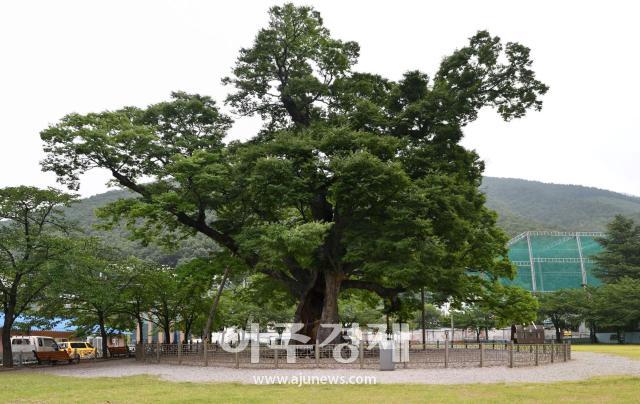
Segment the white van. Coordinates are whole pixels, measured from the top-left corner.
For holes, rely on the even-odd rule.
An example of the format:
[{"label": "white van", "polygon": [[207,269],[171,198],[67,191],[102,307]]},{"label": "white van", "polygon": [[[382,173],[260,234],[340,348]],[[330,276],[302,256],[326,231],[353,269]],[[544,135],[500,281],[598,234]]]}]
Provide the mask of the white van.
[{"label": "white van", "polygon": [[60,350],[59,349],[58,345],[54,339],[50,337],[40,336],[11,336],[12,354],[14,361],[19,361],[21,357],[23,361],[36,360],[33,351],[39,352],[54,351]]}]

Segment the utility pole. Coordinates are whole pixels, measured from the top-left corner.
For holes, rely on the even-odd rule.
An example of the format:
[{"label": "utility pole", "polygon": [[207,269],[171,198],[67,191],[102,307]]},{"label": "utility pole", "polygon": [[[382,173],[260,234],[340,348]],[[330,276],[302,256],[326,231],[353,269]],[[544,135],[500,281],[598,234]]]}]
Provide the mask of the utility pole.
[{"label": "utility pole", "polygon": [[449,311],[450,315],[451,329],[451,337],[452,343],[454,340],[454,327],[453,312],[450,305]]},{"label": "utility pole", "polygon": [[421,287],[421,304],[422,302],[421,311],[421,320],[422,336],[423,350],[426,350],[426,336],[425,323],[426,323],[425,316],[426,318],[425,311],[425,296],[424,287],[425,286]]}]

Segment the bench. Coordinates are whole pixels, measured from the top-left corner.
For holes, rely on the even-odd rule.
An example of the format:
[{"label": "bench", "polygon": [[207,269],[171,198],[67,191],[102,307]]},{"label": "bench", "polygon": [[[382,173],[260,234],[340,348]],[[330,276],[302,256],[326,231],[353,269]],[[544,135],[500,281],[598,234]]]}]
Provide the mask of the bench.
[{"label": "bench", "polygon": [[70,364],[79,362],[79,357],[70,357],[67,352],[63,350],[64,351],[53,351],[39,352],[33,351],[33,352],[38,364],[42,364],[44,362],[48,362],[52,365],[65,361]]},{"label": "bench", "polygon": [[108,347],[109,355],[112,357],[121,356],[130,357],[131,353],[127,345],[122,347]]}]

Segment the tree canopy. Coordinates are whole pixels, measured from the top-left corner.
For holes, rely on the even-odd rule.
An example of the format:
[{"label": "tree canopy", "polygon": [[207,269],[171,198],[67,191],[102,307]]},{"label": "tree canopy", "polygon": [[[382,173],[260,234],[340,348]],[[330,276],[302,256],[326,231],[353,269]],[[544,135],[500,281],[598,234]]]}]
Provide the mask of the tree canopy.
[{"label": "tree canopy", "polygon": [[102,210],[101,216],[114,225],[124,219],[135,238],[148,242],[171,243],[182,236],[200,233],[241,260],[247,268],[281,285],[298,301],[294,321],[305,323],[304,333],[316,338],[319,323],[339,323],[338,299],[341,290],[358,289],[374,292],[397,308],[401,293],[423,287],[461,301],[499,301],[490,291],[509,292],[509,288],[497,288],[499,277],[513,277],[514,269],[507,259],[506,236],[496,226],[496,215],[484,206],[485,197],[479,190],[483,165],[478,156],[460,145],[464,126],[476,119],[481,108],[492,107],[506,120],[522,117],[529,109],[540,110],[547,87],[535,78],[529,49],[517,43],[504,43],[484,30],[471,37],[468,44],[444,58],[434,77],[419,71],[409,71],[398,82],[373,74],[353,71],[359,52],[357,44],[333,38],[315,9],[287,4],[270,8],[268,26],[260,31],[251,46],[241,50],[231,76],[223,80],[234,89],[226,101],[241,115],[259,114],[265,121],[265,128],[248,141],[222,142],[232,122],[209,96],[176,92],[170,100],[142,109],[131,107],[97,113],[67,115],[41,133],[47,154],[42,167],[57,174],[59,181],[77,190],[82,173],[97,167],[109,170],[115,183],[136,193],[138,198],[117,201]]}]

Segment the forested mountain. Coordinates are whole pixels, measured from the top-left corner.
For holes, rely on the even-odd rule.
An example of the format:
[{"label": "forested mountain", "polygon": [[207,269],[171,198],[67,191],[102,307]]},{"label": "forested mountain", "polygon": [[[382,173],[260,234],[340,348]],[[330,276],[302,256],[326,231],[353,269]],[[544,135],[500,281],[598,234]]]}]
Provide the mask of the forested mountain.
[{"label": "forested mountain", "polygon": [[211,241],[199,234],[180,241],[174,249],[168,249],[155,245],[141,246],[140,241],[132,241],[127,238],[128,233],[124,226],[109,231],[97,229],[95,225],[100,221],[95,214],[96,209],[121,198],[131,197],[133,193],[123,190],[113,190],[83,199],[66,209],[65,215],[80,228],[92,236],[97,236],[103,238],[107,244],[118,248],[126,254],[131,254],[149,260],[168,265],[174,265],[197,256],[204,257],[216,248]]},{"label": "forested mountain", "polygon": [[[603,231],[607,223],[617,214],[623,214],[640,220],[640,198],[595,188],[572,185],[558,185],[518,179],[485,177],[481,188],[487,196],[487,205],[498,213],[500,226],[511,236],[527,230]],[[200,236],[183,241],[175,251],[168,251],[156,246],[140,247],[139,243],[126,240],[126,230],[118,229],[107,232],[98,230],[93,227],[98,221],[94,214],[95,209],[117,199],[131,195],[128,191],[115,190],[83,199],[67,211],[68,216],[91,234],[104,237],[108,242],[136,255],[168,264],[174,264],[185,258],[206,255],[211,249],[211,242]]]},{"label": "forested mountain", "polygon": [[487,205],[499,214],[499,225],[511,235],[527,230],[599,231],[603,231],[607,223],[611,221],[616,214],[621,214],[640,220],[640,198],[600,189],[575,185],[559,185],[519,179],[484,177],[482,188],[487,196]]}]

